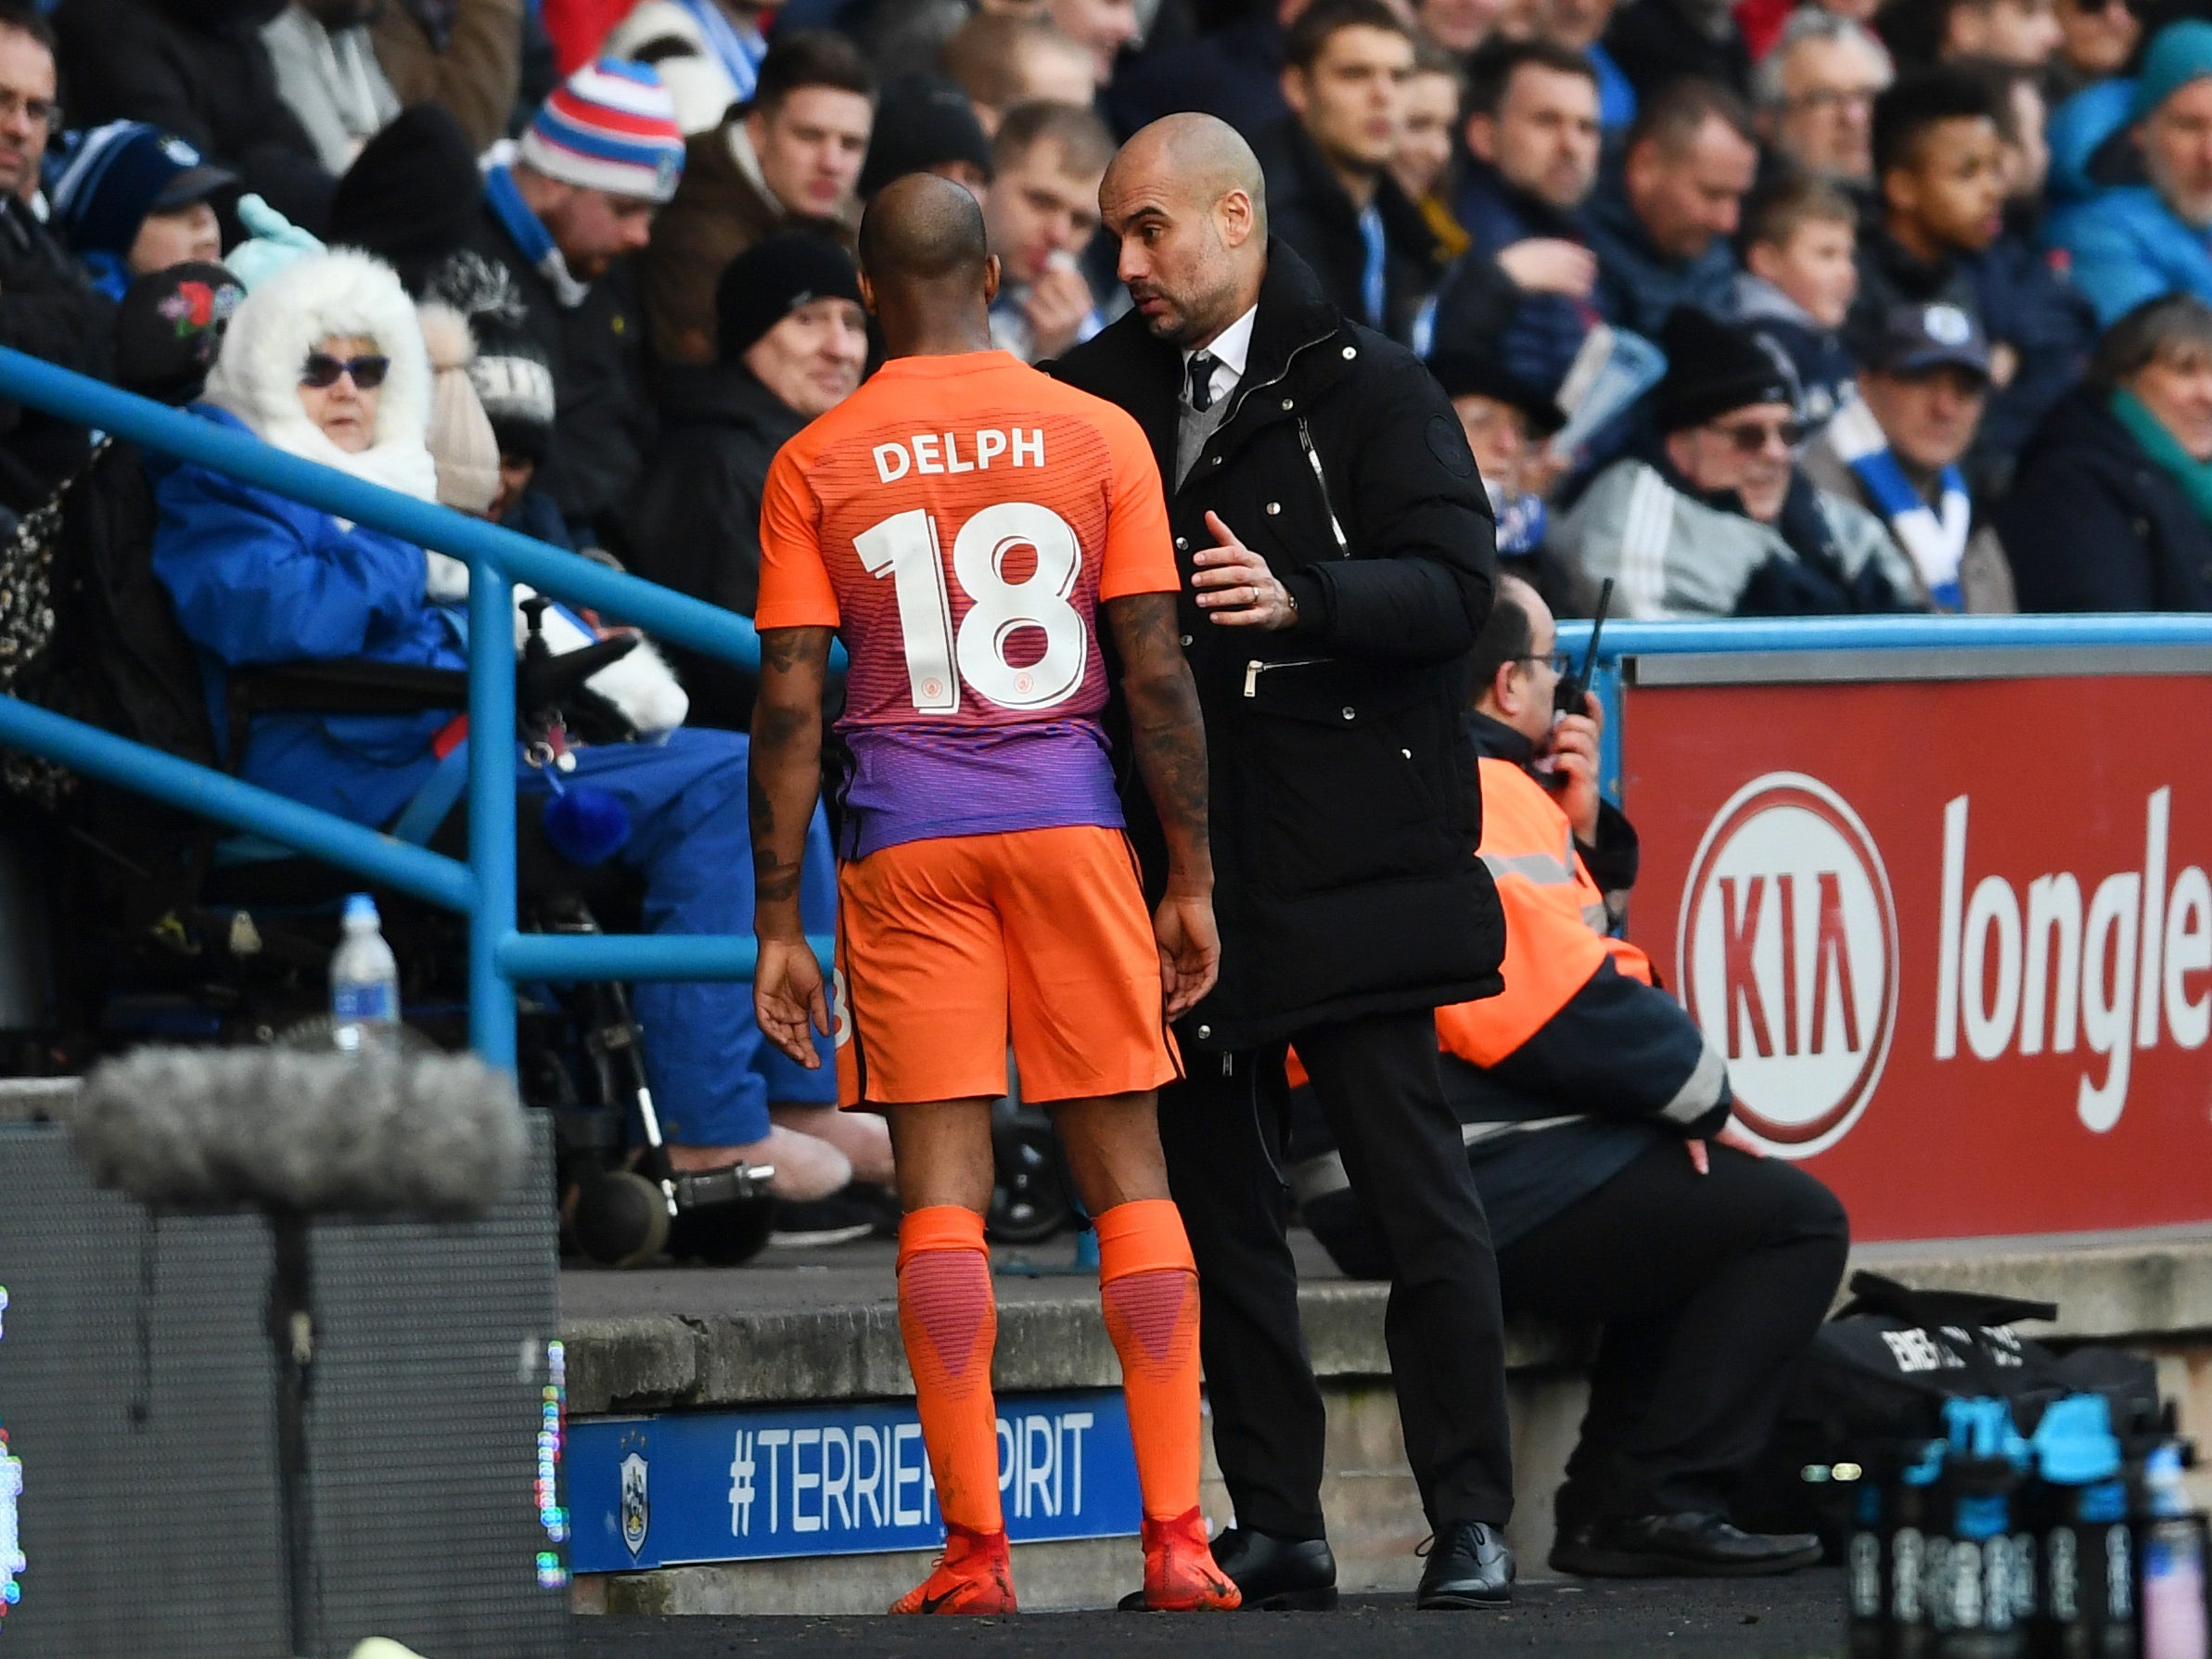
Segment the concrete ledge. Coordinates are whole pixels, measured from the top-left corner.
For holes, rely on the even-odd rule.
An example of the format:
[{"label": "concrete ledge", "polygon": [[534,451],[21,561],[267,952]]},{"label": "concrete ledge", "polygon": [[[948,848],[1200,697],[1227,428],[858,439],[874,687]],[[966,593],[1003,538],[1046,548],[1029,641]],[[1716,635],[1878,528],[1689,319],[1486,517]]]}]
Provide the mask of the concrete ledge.
[{"label": "concrete ledge", "polygon": [[[903,1397],[913,1394],[887,1272],[874,1297],[815,1306],[565,1317],[572,1410],[582,1415]],[[2055,1324],[2027,1326],[2030,1335],[2074,1341],[2166,1338],[2212,1329],[2212,1228],[2191,1227],[2122,1234],[2053,1235],[1860,1246],[1851,1263],[1927,1286],[2055,1301],[2061,1309]],[[1007,1392],[1116,1385],[1119,1366],[1097,1313],[1095,1289],[1088,1279],[1004,1280],[994,1383]],[[1300,1288],[1301,1317],[1317,1373],[1327,1382],[1387,1378],[1389,1368],[1383,1330],[1387,1287],[1378,1283],[1316,1278]],[[1508,1330],[1508,1364],[1514,1371],[1570,1367],[1588,1358],[1590,1334],[1528,1322]],[[733,1288],[727,1276],[701,1274],[692,1282],[700,1307]],[[620,1295],[610,1286],[596,1300]]]},{"label": "concrete ledge", "polygon": [[2056,1322],[2026,1326],[2027,1335],[2067,1340],[2119,1340],[2212,1331],[2212,1227],[2192,1225],[2106,1233],[2031,1235],[1865,1245],[1852,1251],[1852,1269],[1868,1268],[1914,1284],[2052,1301],[2060,1305]]}]

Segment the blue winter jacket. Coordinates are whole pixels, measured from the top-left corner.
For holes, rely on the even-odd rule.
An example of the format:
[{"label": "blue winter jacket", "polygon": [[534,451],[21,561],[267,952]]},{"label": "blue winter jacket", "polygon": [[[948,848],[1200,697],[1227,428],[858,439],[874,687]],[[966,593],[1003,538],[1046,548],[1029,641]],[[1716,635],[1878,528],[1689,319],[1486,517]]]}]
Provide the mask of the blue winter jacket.
[{"label": "blue winter jacket", "polygon": [[1587,240],[1601,266],[1593,300],[1607,321],[1655,339],[1660,336],[1666,315],[1678,306],[1691,305],[1724,321],[1732,317],[1737,265],[1728,239],[1717,236],[1702,255],[1691,260],[1673,259],[1656,250],[1628,201],[1617,163],[1607,169],[1581,215]]},{"label": "blue winter jacket", "polygon": [[[227,743],[226,683],[230,668],[352,657],[448,669],[467,668],[464,618],[426,598],[426,560],[420,548],[364,526],[352,525],[199,466],[148,454],[160,513],[152,566],[173,600],[180,624],[200,652],[215,730]],[[385,825],[404,807],[434,768],[431,739],[453,717],[451,710],[416,715],[271,715],[255,721],[238,772],[248,781],[358,823]],[[245,424],[211,405],[195,405],[192,414],[242,431]]]},{"label": "blue winter jacket", "polygon": [[2178,290],[2212,301],[2212,238],[2175,217],[2150,185],[2131,185],[2110,190],[2052,212],[2048,234],[2052,245],[2068,254],[2073,286],[2094,305],[2100,324],[2105,326],[2146,300]]}]

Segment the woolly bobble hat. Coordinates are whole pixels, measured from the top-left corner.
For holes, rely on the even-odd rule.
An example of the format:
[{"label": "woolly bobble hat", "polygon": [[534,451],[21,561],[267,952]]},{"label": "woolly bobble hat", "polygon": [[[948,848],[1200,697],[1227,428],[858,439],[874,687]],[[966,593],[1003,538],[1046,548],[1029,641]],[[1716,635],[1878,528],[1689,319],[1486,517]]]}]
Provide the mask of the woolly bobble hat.
[{"label": "woolly bobble hat", "polygon": [[672,100],[655,69],[644,63],[605,59],[580,69],[548,96],[519,140],[518,158],[545,177],[623,197],[664,203],[673,197],[684,164],[684,137],[675,117]]},{"label": "woolly bobble hat", "polygon": [[438,503],[479,517],[487,514],[499,490],[499,448],[492,424],[471,383],[469,369],[477,352],[465,317],[449,307],[430,302],[419,308],[421,327],[432,371],[431,406],[426,441],[436,467]]}]

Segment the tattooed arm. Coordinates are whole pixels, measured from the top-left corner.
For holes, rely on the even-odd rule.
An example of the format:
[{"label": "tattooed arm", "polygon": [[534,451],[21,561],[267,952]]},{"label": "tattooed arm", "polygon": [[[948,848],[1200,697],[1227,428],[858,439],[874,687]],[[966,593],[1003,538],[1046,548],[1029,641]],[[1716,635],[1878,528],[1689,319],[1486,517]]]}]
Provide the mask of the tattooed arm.
[{"label": "tattooed arm", "polygon": [[755,879],[755,928],[760,949],[753,983],[756,1015],[762,1030],[777,1047],[810,1070],[821,1064],[807,1026],[829,1033],[830,1018],[821,967],[805,939],[799,901],[801,863],[820,783],[821,710],[832,632],[825,627],[769,629],[761,632],[761,684],[754,710],[748,770],[748,798]]},{"label": "tattooed arm", "polygon": [[1174,593],[1139,593],[1106,601],[1103,607],[1120,658],[1136,760],[1166,835],[1170,864],[1167,892],[1154,916],[1168,1015],[1176,1018],[1206,996],[1218,974],[1220,947],[1211,905],[1213,880],[1208,825],[1208,785],[1205,732],[1195,685],[1179,644]]}]

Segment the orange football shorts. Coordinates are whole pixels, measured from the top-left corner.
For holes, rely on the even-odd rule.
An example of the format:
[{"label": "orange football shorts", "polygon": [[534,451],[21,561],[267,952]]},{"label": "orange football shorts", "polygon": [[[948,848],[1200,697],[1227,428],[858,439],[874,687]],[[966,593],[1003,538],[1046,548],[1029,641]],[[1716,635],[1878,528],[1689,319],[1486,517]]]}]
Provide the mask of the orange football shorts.
[{"label": "orange football shorts", "polygon": [[841,1105],[889,1104],[998,1096],[1007,1091],[1005,1056],[1010,1037],[1024,1100],[1035,1103],[1144,1091],[1182,1076],[1178,1053],[1165,1025],[1158,957],[1132,854],[1120,830],[1076,826],[914,841],[886,848],[840,867],[836,1027]]}]

